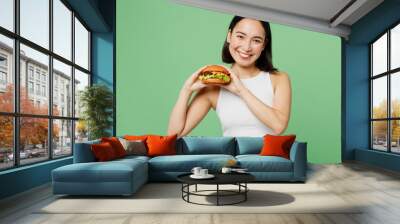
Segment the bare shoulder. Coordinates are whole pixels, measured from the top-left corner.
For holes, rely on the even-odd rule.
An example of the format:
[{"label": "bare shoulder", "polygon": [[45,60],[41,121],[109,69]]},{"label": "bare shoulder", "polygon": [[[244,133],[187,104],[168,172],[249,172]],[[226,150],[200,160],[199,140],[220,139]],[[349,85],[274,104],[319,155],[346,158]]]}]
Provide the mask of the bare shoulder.
[{"label": "bare shoulder", "polygon": [[282,88],[286,89],[289,88],[290,90],[290,79],[288,73],[281,71],[270,72],[271,82],[274,90],[274,94],[276,92],[277,88],[282,89]]},{"label": "bare shoulder", "polygon": [[289,81],[290,83],[290,78],[288,74],[289,73],[287,73],[283,71],[277,71],[269,73],[271,74],[271,78],[276,80],[278,82],[285,82]]}]

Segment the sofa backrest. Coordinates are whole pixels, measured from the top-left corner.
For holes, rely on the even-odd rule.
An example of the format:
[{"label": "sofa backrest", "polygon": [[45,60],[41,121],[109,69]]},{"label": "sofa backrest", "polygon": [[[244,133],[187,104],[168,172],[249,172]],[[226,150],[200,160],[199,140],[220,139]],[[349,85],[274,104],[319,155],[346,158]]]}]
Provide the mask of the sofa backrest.
[{"label": "sofa backrest", "polygon": [[74,148],[73,159],[73,163],[74,163],[95,162],[96,160],[92,151],[91,150],[91,145],[100,143],[100,142],[99,138],[98,140],[95,140],[78,143],[75,143]]},{"label": "sofa backrest", "polygon": [[206,137],[197,136],[193,137],[183,137],[177,140],[177,154],[187,154],[191,155],[196,154],[220,154],[235,155],[235,139],[232,137]]},{"label": "sofa backrest", "polygon": [[251,154],[259,154],[263,146],[263,137],[236,137],[236,149],[235,151],[236,155]]}]

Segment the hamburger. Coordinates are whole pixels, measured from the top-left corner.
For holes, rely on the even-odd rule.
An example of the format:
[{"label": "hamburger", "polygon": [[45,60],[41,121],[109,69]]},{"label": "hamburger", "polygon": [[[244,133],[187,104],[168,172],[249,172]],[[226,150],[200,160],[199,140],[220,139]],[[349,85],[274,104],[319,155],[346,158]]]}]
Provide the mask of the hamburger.
[{"label": "hamburger", "polygon": [[205,84],[226,84],[230,83],[231,79],[229,71],[223,67],[218,65],[210,65],[200,71],[198,78],[200,80]]}]

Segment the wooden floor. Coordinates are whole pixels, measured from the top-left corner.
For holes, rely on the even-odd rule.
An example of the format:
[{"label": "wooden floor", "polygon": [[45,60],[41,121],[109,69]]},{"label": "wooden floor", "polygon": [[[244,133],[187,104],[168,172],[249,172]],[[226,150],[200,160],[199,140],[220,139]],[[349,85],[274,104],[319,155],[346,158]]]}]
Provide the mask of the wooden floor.
[{"label": "wooden floor", "polygon": [[271,224],[278,223],[302,223],[306,224],[321,223],[359,223],[400,224],[400,174],[387,171],[357,163],[345,163],[338,165],[311,165],[308,174],[308,182],[321,185],[350,203],[355,202],[362,202],[367,205],[361,213],[353,214],[242,214],[122,214],[37,214],[32,212],[37,208],[54,200],[49,184],[7,199],[0,202],[0,223],[10,223],[46,224],[55,223],[59,224],[66,223],[79,223],[90,224],[94,223],[115,224],[155,224],[160,223],[165,224],[194,223],[203,224],[219,224],[223,223],[232,224],[242,223],[251,224],[267,223]]}]

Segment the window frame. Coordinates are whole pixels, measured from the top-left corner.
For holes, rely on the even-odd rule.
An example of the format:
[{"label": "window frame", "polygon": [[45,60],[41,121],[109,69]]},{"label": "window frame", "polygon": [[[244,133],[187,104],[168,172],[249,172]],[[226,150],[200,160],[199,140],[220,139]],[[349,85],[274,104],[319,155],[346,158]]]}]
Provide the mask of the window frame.
[{"label": "window frame", "polygon": [[[72,95],[71,104],[74,105],[75,101],[75,69],[79,70],[87,75],[89,80],[88,86],[92,86],[92,65],[91,56],[92,42],[91,44],[92,31],[80,16],[72,8],[65,0],[59,0],[71,13],[70,24],[71,22],[71,59],[67,59],[53,51],[53,33],[54,31],[53,26],[54,22],[53,13],[53,0],[48,0],[49,6],[49,50],[20,35],[20,0],[13,0],[14,19],[14,32],[0,26],[0,35],[13,39],[13,56],[12,73],[14,80],[14,108],[13,112],[4,112],[0,111],[0,116],[11,117],[13,120],[13,153],[14,157],[13,166],[0,168],[0,172],[17,168],[73,156],[75,139],[75,124],[80,118],[75,116],[75,107],[70,108],[72,113],[68,116],[59,116],[53,115],[53,70],[53,59],[72,67],[71,68],[71,74],[72,84],[71,91]],[[49,110],[46,115],[21,113],[20,108],[20,57],[20,45],[22,44],[48,56],[48,74],[45,94],[48,96],[48,106]],[[47,145],[48,155],[41,160],[36,162],[21,164],[20,157],[19,143],[20,139],[20,118],[43,118],[47,119],[48,127]],[[58,120],[71,121],[71,154],[60,156],[54,156],[53,137],[53,123]],[[81,23],[88,32],[88,70],[75,63],[75,18]],[[36,70],[33,66],[33,79],[30,79],[30,75],[28,71],[26,75],[26,82],[32,81],[34,86],[38,82],[42,87],[41,71],[39,74],[39,80],[36,80]],[[27,71],[31,65],[27,64]],[[37,95],[42,97],[42,94]]]},{"label": "window frame", "polygon": [[[392,135],[391,137],[392,127],[391,122],[393,121],[400,120],[400,117],[392,117],[391,86],[391,82],[392,76],[399,72],[400,72],[400,67],[391,69],[391,32],[392,29],[399,25],[400,27],[400,21],[396,21],[396,22],[386,29],[374,39],[368,43],[369,61],[369,117],[369,149],[375,151],[389,153],[398,155],[400,152],[393,152],[392,149]],[[387,99],[387,114],[386,118],[373,118],[373,81],[382,77],[387,77],[386,83],[387,91],[386,95]],[[387,63],[386,72],[381,73],[379,74],[373,75],[373,44],[378,40],[386,34],[387,36]],[[374,121],[387,121],[386,128],[387,128],[386,133],[387,136],[386,141],[386,151],[381,150],[374,148],[373,139],[373,125],[372,125]]]}]

